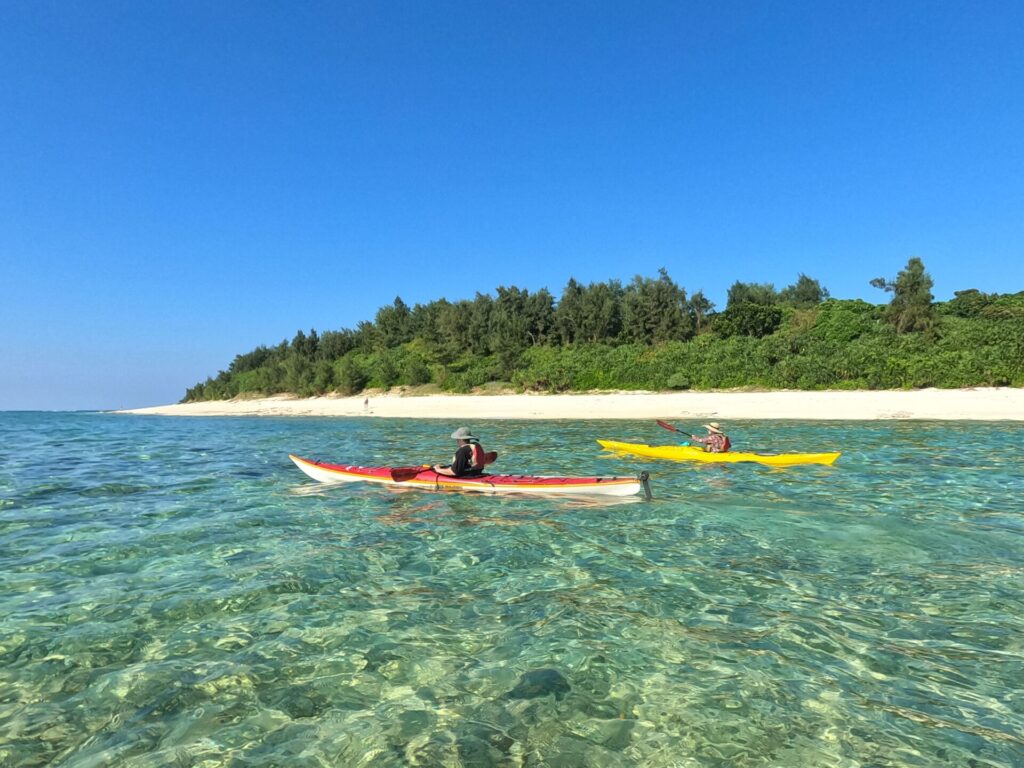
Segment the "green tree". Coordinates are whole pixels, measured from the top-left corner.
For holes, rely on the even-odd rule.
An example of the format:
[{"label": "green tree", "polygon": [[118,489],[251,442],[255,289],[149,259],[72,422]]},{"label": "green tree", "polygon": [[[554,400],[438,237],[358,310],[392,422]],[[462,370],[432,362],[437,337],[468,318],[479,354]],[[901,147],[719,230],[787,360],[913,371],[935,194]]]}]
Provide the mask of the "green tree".
[{"label": "green tree", "polygon": [[993,297],[976,289],[968,289],[954,292],[954,298],[946,303],[945,307],[948,312],[960,317],[979,317],[985,309],[992,304]]},{"label": "green tree", "polygon": [[316,355],[319,342],[319,338],[315,329],[311,329],[310,333],[308,336],[300,329],[292,340],[291,345],[292,351],[308,360],[312,360]]},{"label": "green tree", "polygon": [[258,369],[271,361],[275,355],[274,350],[262,345],[248,353],[237,355],[229,367],[228,372],[231,374],[238,374]]},{"label": "green tree", "polygon": [[397,384],[400,378],[400,371],[398,363],[399,354],[393,349],[381,349],[369,358],[369,384],[387,389]]},{"label": "green tree", "polygon": [[322,394],[331,391],[335,388],[336,384],[334,377],[334,369],[331,363],[324,359],[319,359],[314,363],[313,370],[312,387],[315,394]]},{"label": "green tree", "polygon": [[472,316],[474,305],[467,301],[460,301],[454,304],[442,300],[439,304],[436,323],[436,338],[429,340],[435,350],[436,357],[441,363],[448,364],[471,349],[470,338],[470,320]]},{"label": "green tree", "polygon": [[354,332],[348,329],[344,329],[340,331],[325,331],[320,337],[317,353],[319,359],[331,362],[340,358],[358,345]]},{"label": "green tree", "polygon": [[555,330],[555,305],[553,296],[546,288],[542,288],[531,294],[526,293],[523,309],[526,322],[526,332],[530,346],[543,345],[553,339]]},{"label": "green tree", "polygon": [[369,377],[355,359],[353,354],[348,354],[336,363],[334,379],[341,392],[347,395],[355,395],[365,387]]},{"label": "green tree", "polygon": [[[871,388],[992,385],[1024,386],[1024,294],[986,294],[974,289],[957,291],[954,300],[934,305],[931,294],[932,282],[919,258],[910,260],[894,281],[876,280],[872,284],[894,294],[888,306],[832,299],[816,304],[828,292],[805,274],[777,295],[771,285],[734,283],[726,310],[717,314],[700,290],[690,297],[662,269],[654,280],[638,276],[625,288],[616,280],[584,286],[571,279],[557,307],[545,288],[532,293],[512,286],[455,303],[442,299],[410,309],[399,300],[377,312],[378,324],[363,321],[353,330],[297,332],[294,338],[237,355],[226,369],[186,390],[186,400],[225,399],[247,392],[312,394],[335,390],[351,394],[367,387],[435,382],[445,390],[469,391],[488,382],[510,381],[519,386],[544,390],[698,388],[741,386]],[[909,333],[931,327],[936,333]]]},{"label": "green tree", "polygon": [[699,290],[692,295],[687,303],[687,311],[695,328],[695,333],[699,334],[704,330],[708,324],[708,317],[714,308],[714,303],[707,299],[702,290]]},{"label": "green tree", "polygon": [[287,391],[303,395],[311,394],[314,375],[313,365],[311,359],[298,351],[294,351],[283,360],[285,375],[283,384]]},{"label": "green tree", "polygon": [[466,347],[473,353],[479,355],[489,354],[491,350],[490,341],[491,315],[494,302],[489,294],[482,294],[478,292],[473,300],[468,306],[468,312],[464,321],[467,332],[466,337]]},{"label": "green tree", "polygon": [[499,352],[510,350],[520,351],[528,345],[528,331],[525,307],[528,292],[514,286],[510,287],[499,286],[490,315],[490,349]]},{"label": "green tree", "polygon": [[761,338],[773,333],[780,327],[783,317],[783,312],[779,307],[745,301],[738,304],[732,304],[722,313],[716,317],[715,328],[721,336],[726,338],[734,336],[747,336],[757,338]]},{"label": "green tree", "polygon": [[420,339],[429,344],[435,343],[438,335],[438,322],[442,305],[447,303],[444,299],[423,304],[416,304],[411,311],[410,318],[410,329],[412,337]]},{"label": "green tree", "polygon": [[922,260],[917,257],[912,257],[893,282],[880,277],[869,281],[872,286],[892,293],[893,297],[886,311],[886,318],[895,326],[897,333],[904,333],[928,330],[934,326],[933,296],[931,292],[933,281],[931,277],[925,270]]},{"label": "green tree", "polygon": [[742,303],[747,303],[767,306],[777,304],[779,296],[772,283],[746,283],[737,281],[728,289],[726,309]]},{"label": "green tree", "polygon": [[524,289],[500,286],[497,290],[497,295],[490,314],[490,347],[498,356],[505,376],[509,376],[517,363],[523,350],[530,346],[542,344],[553,329],[555,320],[553,298],[547,290],[543,289],[532,295]]},{"label": "green tree", "polygon": [[584,287],[571,278],[558,302],[555,314],[555,325],[558,340],[563,344],[594,343],[616,339],[622,331],[622,302],[623,290],[620,282],[616,280],[590,284]]},{"label": "green tree", "polygon": [[796,282],[782,290],[779,295],[779,300],[796,308],[810,308],[818,305],[829,297],[829,291],[821,285],[819,281],[811,278],[801,272]]},{"label": "green tree", "polygon": [[649,344],[690,338],[693,334],[692,324],[686,309],[686,293],[670,277],[665,269],[661,267],[658,279],[644,278],[638,275],[626,289],[622,301],[622,315],[623,335],[627,341]]},{"label": "green tree", "polygon": [[574,278],[570,278],[558,302],[555,312],[555,328],[560,342],[565,345],[572,344],[580,338],[583,324],[583,301],[584,289]]},{"label": "green tree", "polygon": [[375,323],[378,343],[385,348],[393,348],[412,340],[412,314],[409,308],[400,297],[395,297],[393,304],[379,308],[375,318]]},{"label": "green tree", "polygon": [[370,352],[378,343],[379,333],[374,323],[367,321],[359,321],[353,334],[354,348],[358,349],[365,352]]},{"label": "green tree", "polygon": [[425,360],[418,354],[413,353],[406,356],[401,366],[401,380],[408,385],[420,385],[429,383],[432,379],[430,370]]},{"label": "green tree", "polygon": [[622,285],[617,279],[605,282],[591,283],[584,289],[581,299],[581,316],[578,339],[585,342],[594,343],[615,340],[622,334],[622,299],[624,292]]}]

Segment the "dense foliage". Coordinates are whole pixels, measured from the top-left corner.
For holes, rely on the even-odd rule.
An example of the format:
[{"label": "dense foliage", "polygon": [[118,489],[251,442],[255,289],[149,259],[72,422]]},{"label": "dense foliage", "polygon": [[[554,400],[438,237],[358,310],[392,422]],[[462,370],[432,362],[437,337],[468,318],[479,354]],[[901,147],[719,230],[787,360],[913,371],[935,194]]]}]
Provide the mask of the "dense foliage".
[{"label": "dense foliage", "polygon": [[229,398],[246,394],[293,393],[304,396],[334,392],[353,395],[365,389],[431,384],[444,391],[467,392],[494,382],[516,388],[542,391],[705,389],[745,387],[816,389],[951,387],[986,385],[1024,385],[1024,294],[986,294],[974,289],[958,291],[949,302],[933,303],[932,280],[919,259],[912,259],[893,282],[878,278],[872,284],[894,294],[889,305],[830,298],[827,289],[805,275],[779,292],[770,284],[736,283],[729,289],[727,307],[718,313],[700,290],[690,296],[662,269],[656,278],[639,277],[625,286],[616,280],[582,285],[571,279],[557,302],[550,292],[506,287],[454,303],[444,299],[410,307],[399,298],[353,329],[302,332],[272,347],[262,346],[236,357],[227,370],[187,390],[184,401]]}]

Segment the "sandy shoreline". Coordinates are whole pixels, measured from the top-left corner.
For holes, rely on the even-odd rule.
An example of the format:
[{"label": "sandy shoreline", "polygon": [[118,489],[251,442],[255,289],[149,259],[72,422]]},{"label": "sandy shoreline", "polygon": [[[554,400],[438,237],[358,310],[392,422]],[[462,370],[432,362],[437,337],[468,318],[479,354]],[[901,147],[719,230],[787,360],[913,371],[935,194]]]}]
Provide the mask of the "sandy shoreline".
[{"label": "sandy shoreline", "polygon": [[419,396],[390,393],[370,396],[368,405],[364,404],[365,396],[297,398],[286,396],[168,405],[119,411],[130,414],[182,416],[313,416],[439,419],[463,421],[493,419],[643,419],[647,418],[813,420],[945,420],[1024,421],[1024,388],[1001,387],[952,390],[929,389],[905,391],[817,391],[636,393],[569,394],[435,395]]}]

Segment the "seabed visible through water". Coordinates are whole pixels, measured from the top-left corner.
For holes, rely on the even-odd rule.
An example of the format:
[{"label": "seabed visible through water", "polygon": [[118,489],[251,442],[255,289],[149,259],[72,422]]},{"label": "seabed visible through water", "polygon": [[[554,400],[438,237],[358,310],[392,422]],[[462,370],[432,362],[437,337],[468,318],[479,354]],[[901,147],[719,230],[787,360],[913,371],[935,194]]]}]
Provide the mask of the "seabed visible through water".
[{"label": "seabed visible through water", "polygon": [[369,419],[169,418],[98,414],[4,413],[0,418],[0,760],[3,766],[720,766],[1021,766],[1024,759],[1024,434],[1018,426],[967,423],[729,423],[737,450],[844,452],[834,467],[713,466],[603,456],[595,438],[666,443],[672,436],[648,422],[480,422],[471,426],[501,456],[496,471],[552,474],[652,472],[653,501],[511,498],[312,484],[289,462],[288,453],[362,464],[407,464],[446,459],[456,424]]}]

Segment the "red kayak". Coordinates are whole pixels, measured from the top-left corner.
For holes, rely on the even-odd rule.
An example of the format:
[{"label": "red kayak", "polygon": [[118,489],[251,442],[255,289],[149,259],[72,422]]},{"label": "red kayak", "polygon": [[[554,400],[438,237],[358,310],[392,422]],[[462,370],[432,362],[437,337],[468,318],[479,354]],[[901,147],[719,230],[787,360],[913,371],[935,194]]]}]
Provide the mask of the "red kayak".
[{"label": "red kayak", "polygon": [[485,474],[459,478],[442,475],[427,467],[367,467],[335,464],[305,459],[291,454],[290,458],[307,476],[324,483],[367,482],[396,487],[409,487],[427,490],[453,490],[489,493],[520,493],[545,495],[554,494],[626,496],[638,494],[642,489],[649,495],[648,476],[646,472],[636,476],[617,476],[565,477]]}]

